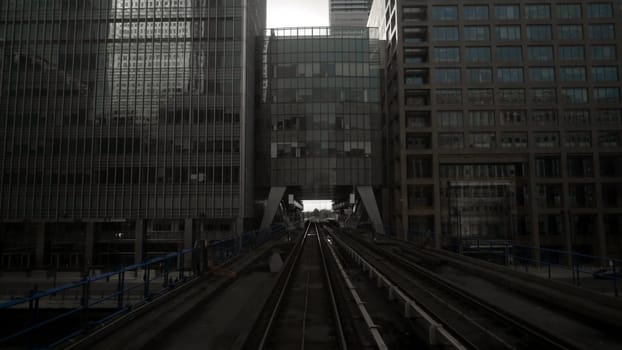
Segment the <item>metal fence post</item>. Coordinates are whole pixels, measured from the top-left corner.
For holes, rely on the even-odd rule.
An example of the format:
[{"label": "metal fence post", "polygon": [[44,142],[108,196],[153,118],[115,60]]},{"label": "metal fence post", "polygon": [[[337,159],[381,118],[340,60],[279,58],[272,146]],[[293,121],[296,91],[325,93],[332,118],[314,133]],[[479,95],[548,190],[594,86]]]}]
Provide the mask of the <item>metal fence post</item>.
[{"label": "metal fence post", "polygon": [[613,281],[614,292],[614,296],[617,297],[619,296],[618,293],[617,281],[618,277],[617,277],[615,260],[612,260],[611,265],[612,265]]},{"label": "metal fence post", "polygon": [[178,280],[181,281],[182,281],[183,277],[184,261],[184,254],[181,252],[179,252],[179,267],[178,272],[179,272],[178,276]]},{"label": "metal fence post", "polygon": [[118,280],[117,293],[118,291],[117,300],[117,305],[118,309],[122,309],[123,308],[124,288],[124,270],[119,271]]},{"label": "metal fence post", "polygon": [[143,268],[144,268],[144,278],[143,276],[144,283],[144,299],[147,299],[149,295],[149,279],[150,281],[149,272],[149,268],[146,264]]}]

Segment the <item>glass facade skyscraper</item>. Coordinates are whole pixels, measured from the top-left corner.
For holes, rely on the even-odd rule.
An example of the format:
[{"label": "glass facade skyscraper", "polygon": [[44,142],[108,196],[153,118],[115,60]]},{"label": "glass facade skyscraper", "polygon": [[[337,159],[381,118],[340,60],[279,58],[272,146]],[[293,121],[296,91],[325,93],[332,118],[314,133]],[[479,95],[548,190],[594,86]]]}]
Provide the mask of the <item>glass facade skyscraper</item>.
[{"label": "glass facade skyscraper", "polygon": [[243,230],[245,219],[252,216],[254,65],[255,39],[265,26],[265,1],[237,0],[7,0],[0,3],[0,90],[0,148],[2,173],[0,179],[0,213],[3,233],[0,239],[3,264],[76,266],[110,264],[138,260],[147,256],[189,245],[194,239],[207,237],[207,233],[224,234]]},{"label": "glass facade skyscraper", "polygon": [[256,172],[259,188],[286,187],[289,192],[305,199],[333,199],[338,202],[346,200],[356,186],[365,186],[379,188],[384,182],[383,169],[377,165],[383,162],[382,73],[382,54],[376,28],[351,27],[346,31],[332,27],[326,28],[270,29],[258,44],[262,78],[258,82],[259,103],[257,161],[263,167]]}]

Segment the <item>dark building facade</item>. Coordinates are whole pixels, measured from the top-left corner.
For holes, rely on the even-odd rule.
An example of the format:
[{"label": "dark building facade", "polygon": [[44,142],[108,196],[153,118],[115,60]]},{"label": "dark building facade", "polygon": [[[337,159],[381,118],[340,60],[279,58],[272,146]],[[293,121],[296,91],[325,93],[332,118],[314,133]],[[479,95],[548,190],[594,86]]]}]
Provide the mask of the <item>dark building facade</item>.
[{"label": "dark building facade", "polygon": [[375,2],[369,24],[385,28],[387,83],[386,108],[394,154],[388,182],[392,187],[392,221],[399,235],[414,239],[423,239],[433,233],[437,246],[451,238],[479,237],[512,239],[530,244],[602,255],[622,256],[622,128],[620,96],[621,16],[617,1],[407,1],[394,0]]},{"label": "dark building facade", "polygon": [[[301,199],[330,199],[344,203],[357,187],[364,202],[368,193],[372,196],[374,209],[369,208],[371,201],[365,208],[378,213],[373,190],[380,191],[384,182],[382,163],[383,163],[382,72],[380,42],[377,38],[377,29],[353,26],[346,31],[331,27],[327,28],[301,28],[271,29],[260,40],[258,56],[260,60],[260,76],[258,80],[257,163],[263,165],[257,171],[258,194],[268,198],[268,192],[278,200],[287,192]],[[376,224],[382,229],[382,222]]]},{"label": "dark building facade", "polygon": [[365,26],[367,22],[372,1],[370,0],[329,0],[329,22],[331,27],[341,27],[348,26],[361,27]]},{"label": "dark building facade", "polygon": [[3,268],[112,266],[141,260],[146,257],[190,246],[194,239],[216,237],[242,231],[248,218],[253,216],[254,38],[265,29],[265,1],[239,0],[7,0],[0,3],[0,135],[1,176],[0,181],[0,249]]}]

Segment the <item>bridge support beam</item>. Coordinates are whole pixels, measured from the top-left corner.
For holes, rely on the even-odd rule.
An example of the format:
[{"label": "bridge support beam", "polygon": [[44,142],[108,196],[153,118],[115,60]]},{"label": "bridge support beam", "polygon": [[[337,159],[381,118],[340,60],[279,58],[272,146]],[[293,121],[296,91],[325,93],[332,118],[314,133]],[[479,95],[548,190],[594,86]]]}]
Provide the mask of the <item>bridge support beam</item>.
[{"label": "bridge support beam", "polygon": [[357,189],[361,197],[363,204],[376,232],[380,234],[385,234],[385,231],[383,223],[372,187],[368,186],[358,186]]},{"label": "bridge support beam", "polygon": [[135,251],[134,249],[135,255],[134,262],[139,263],[143,261],[144,236],[145,230],[144,223],[144,219],[138,219],[135,223]]},{"label": "bridge support beam", "polygon": [[46,224],[43,222],[34,224],[35,228],[35,235],[36,239],[35,248],[35,266],[39,268],[44,265],[45,248],[46,234]]},{"label": "bridge support beam", "polygon": [[286,187],[271,187],[266,205],[264,210],[264,214],[261,222],[260,229],[270,229],[271,225],[280,203],[286,191]]}]

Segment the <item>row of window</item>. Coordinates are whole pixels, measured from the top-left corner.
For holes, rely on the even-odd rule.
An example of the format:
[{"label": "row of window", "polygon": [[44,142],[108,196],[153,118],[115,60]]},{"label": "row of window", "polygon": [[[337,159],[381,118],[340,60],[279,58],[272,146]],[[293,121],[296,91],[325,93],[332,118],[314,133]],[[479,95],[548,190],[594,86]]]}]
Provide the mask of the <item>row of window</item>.
[{"label": "row of window", "polygon": [[[470,110],[466,112],[459,110],[444,110],[436,112],[437,124],[443,127],[462,127],[466,125],[473,127],[516,126],[526,126],[527,124],[535,126],[552,126],[563,125],[571,127],[590,127],[593,118],[593,127],[601,127],[605,126],[618,127],[622,124],[622,112],[618,109],[598,109],[591,114],[589,110],[564,110],[559,112],[555,109],[536,109],[529,112],[522,110],[503,110],[496,113],[494,110]],[[407,129],[427,128],[432,126],[431,111],[407,111],[405,120]]]},{"label": "row of window", "polygon": [[[464,103],[474,105],[493,105],[495,102],[499,104],[523,104],[527,102],[531,103],[546,104],[556,103],[579,104],[585,104],[589,102],[588,93],[588,88],[584,87],[569,87],[560,89],[559,100],[557,97],[556,88],[532,88],[528,90],[529,94],[529,101],[527,101],[525,89],[519,88],[507,88],[497,89],[495,98],[493,89],[466,89],[465,97],[463,100],[463,93],[461,89],[436,89],[434,95],[434,103],[438,105],[460,105]],[[592,102],[601,103],[620,103],[620,92],[618,87],[596,87],[592,89]],[[432,104],[429,90],[407,90],[405,100],[407,106],[428,106]]]},{"label": "row of window", "polygon": [[[467,83],[489,83],[493,82],[493,69],[489,67],[478,67],[476,68],[466,68],[461,78],[461,68],[440,68],[434,69],[433,81],[437,83],[450,83],[454,84],[459,83],[464,79]],[[495,82],[522,82],[528,80],[535,82],[551,82],[555,81],[555,67],[530,67],[526,70],[530,73],[527,80],[524,73],[525,69],[521,67],[500,67],[496,69]],[[580,66],[558,67],[558,81],[587,81],[588,79],[586,67]],[[619,78],[617,66],[597,66],[591,68],[591,76],[589,81],[612,81],[617,82]],[[405,84],[423,84],[427,83],[425,80],[426,75],[418,74],[417,70],[405,70]]]},{"label": "row of window", "polygon": [[[494,48],[495,54],[495,61],[500,62],[522,62],[525,58],[530,61],[546,62],[550,62],[554,60],[554,46],[528,46],[526,58],[523,52],[523,46],[498,46]],[[492,53],[493,49],[490,47],[465,47],[462,51],[464,61],[471,63],[488,63],[492,62]],[[432,58],[434,62],[442,63],[445,62],[461,62],[461,51],[459,47],[434,47],[432,50]],[[571,46],[559,46],[557,50],[557,56],[559,60],[583,60],[587,58],[584,45],[573,45]],[[615,45],[593,45],[589,47],[590,57],[593,60],[615,60],[617,57],[617,50]],[[406,48],[404,54],[406,63],[407,63],[411,52]]]},{"label": "row of window", "polygon": [[[438,41],[456,41],[460,40],[469,41],[487,41],[491,39],[490,30],[490,26],[464,26],[462,38],[460,38],[460,26],[435,26],[431,28],[431,40]],[[604,24],[589,24],[587,27],[587,38],[593,40],[610,40],[615,38],[615,25],[610,23]],[[546,41],[553,40],[553,26],[546,24],[535,24],[531,25],[526,25],[526,39],[537,41]],[[556,40],[584,40],[583,26],[579,24],[561,24],[557,26]],[[498,25],[494,27],[495,39],[500,40],[522,40],[521,25]],[[410,35],[408,28],[405,28],[405,42],[407,43],[424,41],[425,37]]]},{"label": "row of window", "polygon": [[[438,134],[438,146],[442,149],[460,149],[465,148],[465,140],[468,148],[475,149],[512,148],[527,148],[529,140],[527,132],[509,132],[501,133],[499,142],[497,144],[496,133],[492,132],[477,132],[469,133],[466,139],[464,133],[460,132],[444,132]],[[534,132],[532,141],[535,148],[559,148],[562,144],[559,132],[550,132]],[[581,132],[566,132],[563,141],[563,147],[579,148],[592,147],[592,142],[591,133]],[[600,131],[598,134],[597,146],[606,148],[622,146],[622,131]],[[430,149],[429,134],[419,133],[421,134],[413,133],[407,139],[407,149]]]},{"label": "row of window", "polygon": [[86,138],[52,138],[47,139],[41,138],[35,141],[24,140],[24,143],[16,142],[6,148],[5,152],[7,156],[11,154],[21,155],[44,156],[107,155],[137,154],[150,155],[158,154],[162,155],[197,154],[240,154],[240,140],[228,140],[218,139],[203,141],[176,138],[178,139],[158,140],[152,138],[150,143],[143,142],[138,138]]},{"label": "row of window", "polygon": [[[537,20],[551,19],[553,11],[551,4],[526,4],[523,8],[523,18],[528,19],[539,19]],[[588,3],[585,7],[585,11],[586,17],[591,19],[612,18],[614,15],[614,6],[610,3]],[[521,18],[521,7],[517,4],[499,4],[493,6],[493,11],[494,19],[501,20],[517,20]],[[447,20],[452,21],[460,19],[459,8],[455,5],[444,5],[442,6],[432,6],[431,13],[431,19],[439,21],[443,21]],[[463,8],[462,18],[466,20],[487,20],[491,17],[489,6],[482,3],[482,5],[464,5]],[[583,15],[583,10],[580,3],[574,3],[572,4],[557,4],[555,7],[555,14],[557,19],[580,19]]]},{"label": "row of window", "polygon": [[201,166],[197,167],[113,167],[98,169],[92,171],[60,173],[54,171],[49,174],[44,174],[41,170],[34,173],[25,169],[21,173],[5,171],[3,175],[3,184],[16,185],[51,185],[128,184],[170,184],[193,183],[210,183],[233,184],[239,183],[239,166],[219,166],[211,167]]},{"label": "row of window", "polygon": [[[435,112],[439,127],[449,127],[460,128],[466,125],[477,127],[488,127],[497,125],[502,126],[525,126],[528,124],[534,126],[557,126],[559,123],[557,110],[532,110],[529,114],[529,119],[525,110],[503,110],[498,112],[499,121],[496,121],[495,111],[485,110],[468,111],[465,118],[463,111],[449,110]],[[606,125],[617,126],[622,124],[622,120],[620,110],[616,109],[605,109],[599,110],[596,116],[597,124],[602,126]],[[589,112],[583,111],[567,111],[564,115],[565,124],[570,125],[589,125]]]}]

